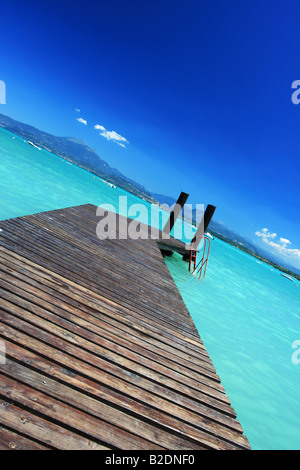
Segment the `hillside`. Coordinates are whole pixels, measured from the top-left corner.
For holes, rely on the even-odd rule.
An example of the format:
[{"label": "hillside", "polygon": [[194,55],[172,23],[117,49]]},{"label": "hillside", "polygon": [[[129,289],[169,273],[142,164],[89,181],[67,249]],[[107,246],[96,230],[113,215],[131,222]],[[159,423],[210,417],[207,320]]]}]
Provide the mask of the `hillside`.
[{"label": "hillside", "polygon": [[209,233],[214,236],[236,247],[242,251],[247,253],[261,261],[262,261],[281,271],[290,276],[294,277],[300,281],[300,272],[296,269],[287,265],[284,265],[279,261],[271,256],[270,254],[265,252],[254,245],[222,224],[212,220],[209,227]]},{"label": "hillside", "polygon": [[91,172],[124,189],[129,192],[134,194],[152,203],[157,203],[157,201],[145,187],[133,181],[125,176],[116,169],[111,166],[97,154],[95,150],[87,146],[85,142],[73,137],[57,137],[42,131],[32,126],[22,123],[0,113],[0,126],[17,135],[27,140],[31,141],[37,145]]},{"label": "hillside", "polygon": [[[74,137],[58,137],[42,131],[32,126],[22,123],[0,113],[0,126],[13,133],[25,139],[33,142],[37,145],[55,154],[100,177],[153,204],[166,204],[170,207],[177,201],[169,196],[149,191],[145,187],[123,175],[120,171],[112,167],[98,155],[96,151],[88,146],[84,141]],[[300,273],[295,269],[288,266],[282,266],[268,254],[259,249],[251,243],[222,224],[212,220],[209,227],[209,232],[214,236],[263,261],[300,280]],[[184,214],[185,218],[191,222],[195,223],[196,219],[195,208],[191,213],[187,207]]]}]

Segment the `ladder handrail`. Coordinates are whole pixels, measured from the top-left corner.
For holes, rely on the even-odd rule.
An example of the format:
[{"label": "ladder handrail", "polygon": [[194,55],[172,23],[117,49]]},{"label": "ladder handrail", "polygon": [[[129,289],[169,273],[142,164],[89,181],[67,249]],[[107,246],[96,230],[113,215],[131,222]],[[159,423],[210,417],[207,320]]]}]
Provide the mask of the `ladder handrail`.
[{"label": "ladder handrail", "polygon": [[191,266],[193,260],[194,262],[194,268],[192,272],[194,273],[197,268],[196,263],[198,250],[193,249],[193,245],[192,243],[192,247],[190,251],[189,268],[190,273],[191,271]]},{"label": "ladder handrail", "polygon": [[[209,252],[210,254],[211,243],[210,239],[206,237],[203,237],[205,241],[203,253],[203,256],[197,267],[198,267],[201,262],[201,267],[198,272],[199,272],[199,279],[201,278],[203,266],[205,265],[205,269],[203,275],[203,280],[205,277],[208,262]],[[206,248],[206,244],[208,241],[208,250],[207,255],[205,261],[204,260]]]},{"label": "ladder handrail", "polygon": [[[190,252],[189,266],[189,270],[190,272],[195,273],[200,265],[201,263],[201,266],[198,271],[199,275],[199,279],[201,278],[203,267],[205,266],[204,272],[203,275],[203,280],[205,277],[208,262],[209,252],[210,254],[211,243],[210,239],[204,236],[203,238],[204,240],[204,244],[203,255],[201,259],[197,265],[196,264],[197,257],[197,253],[199,253],[199,250],[193,249],[193,243]],[[205,259],[206,247],[208,241],[208,249],[207,254]],[[194,269],[191,271],[191,267],[193,261],[194,263]]]}]

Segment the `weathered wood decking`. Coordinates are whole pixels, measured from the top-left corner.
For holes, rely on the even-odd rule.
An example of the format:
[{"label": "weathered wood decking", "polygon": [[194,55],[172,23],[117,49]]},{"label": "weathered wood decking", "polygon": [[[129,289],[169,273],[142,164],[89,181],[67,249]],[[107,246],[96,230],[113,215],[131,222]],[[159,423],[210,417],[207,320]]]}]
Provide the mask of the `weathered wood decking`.
[{"label": "weathered wood decking", "polygon": [[145,450],[248,449],[249,445],[191,318],[164,262],[156,241],[146,240],[98,240],[95,232],[98,221],[95,206],[87,205],[0,222],[0,338],[6,347],[6,362],[0,365],[0,449],[110,449]]}]

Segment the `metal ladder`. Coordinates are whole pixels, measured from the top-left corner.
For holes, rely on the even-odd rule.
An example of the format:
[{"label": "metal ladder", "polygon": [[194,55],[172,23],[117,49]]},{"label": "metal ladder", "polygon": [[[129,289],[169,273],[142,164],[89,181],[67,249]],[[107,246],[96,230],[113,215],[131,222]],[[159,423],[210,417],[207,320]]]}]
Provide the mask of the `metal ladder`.
[{"label": "metal ladder", "polygon": [[190,251],[189,268],[190,273],[193,264],[193,268],[192,272],[194,273],[197,267],[196,262],[197,264],[197,256],[198,250],[194,250],[193,247]]},{"label": "metal ladder", "polygon": [[[204,268],[203,276],[203,280],[205,277],[209,255],[210,254],[211,242],[209,238],[203,236],[204,240],[204,245],[203,254],[201,259],[197,265],[197,256],[198,250],[193,249],[193,245],[190,251],[189,270],[189,271],[193,273],[198,270],[199,275],[199,279],[201,278],[203,269]],[[208,242],[208,246],[207,255],[206,252],[207,241]],[[192,266],[193,264],[193,269],[191,270]]]}]

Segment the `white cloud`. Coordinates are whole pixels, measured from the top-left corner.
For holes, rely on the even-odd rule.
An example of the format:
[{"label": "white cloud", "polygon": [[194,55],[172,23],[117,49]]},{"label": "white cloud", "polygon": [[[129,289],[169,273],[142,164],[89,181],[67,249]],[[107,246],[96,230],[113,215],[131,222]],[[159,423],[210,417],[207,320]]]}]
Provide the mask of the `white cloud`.
[{"label": "white cloud", "polygon": [[80,112],[80,109],[76,108],[75,109],[76,112]]},{"label": "white cloud", "polygon": [[129,143],[127,139],[121,135],[114,131],[108,131],[104,126],[97,124],[94,127],[94,129],[102,131],[100,133],[101,136],[105,138],[109,141],[112,141],[116,143],[122,147],[125,148],[127,147],[124,145]]},{"label": "white cloud", "polygon": [[279,242],[273,241],[277,235],[276,233],[270,233],[267,229],[263,229],[254,233],[263,239],[261,240],[268,245],[275,250],[276,250],[277,254],[291,258],[296,258],[299,262],[300,258],[300,250],[295,248],[287,248],[288,245],[291,245],[291,243],[288,239],[280,237]]},{"label": "white cloud", "polygon": [[104,131],[100,133],[100,134],[108,140],[112,140],[117,142],[121,141],[122,142],[128,142],[127,139],[114,131],[110,131],[104,130]]},{"label": "white cloud", "polygon": [[269,239],[273,239],[276,238],[277,234],[275,233],[270,233],[267,228],[263,228],[261,232],[258,231],[254,233],[257,235],[257,236]]},{"label": "white cloud", "polygon": [[87,125],[87,121],[82,118],[77,118],[77,122],[78,120],[79,122],[85,124],[83,125]]},{"label": "white cloud", "polygon": [[291,244],[291,242],[287,239],[284,238],[280,238],[279,242],[283,245],[285,246],[289,244]]},{"label": "white cloud", "polygon": [[106,130],[105,127],[101,126],[103,125],[96,124],[94,127],[94,129],[104,131]]}]

